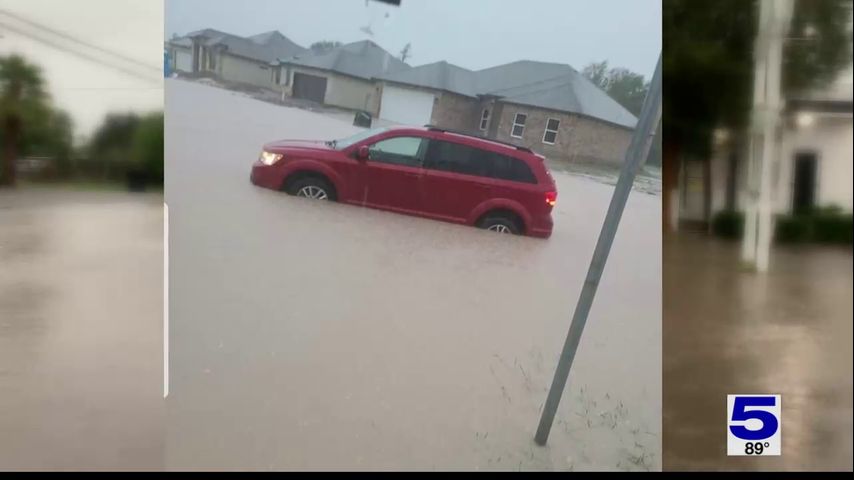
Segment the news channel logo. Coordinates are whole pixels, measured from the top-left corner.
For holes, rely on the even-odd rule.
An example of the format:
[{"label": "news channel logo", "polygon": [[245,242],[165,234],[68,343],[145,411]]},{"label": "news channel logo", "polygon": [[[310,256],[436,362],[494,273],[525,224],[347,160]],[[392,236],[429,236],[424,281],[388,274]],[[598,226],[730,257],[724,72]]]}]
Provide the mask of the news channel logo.
[{"label": "news channel logo", "polygon": [[727,456],[780,456],[782,436],[781,395],[731,394],[727,396]]}]

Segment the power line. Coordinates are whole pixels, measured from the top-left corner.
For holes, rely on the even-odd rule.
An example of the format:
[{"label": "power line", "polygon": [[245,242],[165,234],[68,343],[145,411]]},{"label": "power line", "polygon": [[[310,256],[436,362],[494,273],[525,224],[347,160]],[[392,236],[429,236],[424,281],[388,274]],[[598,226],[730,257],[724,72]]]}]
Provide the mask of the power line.
[{"label": "power line", "polygon": [[8,11],[4,9],[0,9],[0,14],[2,14],[37,28],[51,33],[61,38],[68,40],[127,62],[152,71],[153,72],[160,72],[160,68],[135,59],[87,42],[68,34],[43,25]]},{"label": "power line", "polygon": [[139,91],[162,90],[162,87],[53,87],[52,90],[89,91]]},{"label": "power line", "polygon": [[65,46],[51,40],[45,39],[31,33],[22,30],[16,27],[0,21],[0,26],[25,37],[39,42],[73,55],[98,64],[121,72],[144,81],[151,83],[159,84],[160,80],[154,80],[154,77],[142,74],[142,73],[126,67],[107,62],[90,54],[70,49]]}]

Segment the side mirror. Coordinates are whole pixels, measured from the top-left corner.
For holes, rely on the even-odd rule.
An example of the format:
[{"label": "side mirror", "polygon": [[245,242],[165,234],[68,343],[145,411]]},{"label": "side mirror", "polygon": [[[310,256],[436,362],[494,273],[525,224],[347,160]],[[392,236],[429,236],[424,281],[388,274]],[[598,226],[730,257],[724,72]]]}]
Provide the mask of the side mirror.
[{"label": "side mirror", "polygon": [[359,147],[356,153],[356,159],[360,161],[364,161],[368,160],[370,155],[370,151],[368,146],[363,145]]}]

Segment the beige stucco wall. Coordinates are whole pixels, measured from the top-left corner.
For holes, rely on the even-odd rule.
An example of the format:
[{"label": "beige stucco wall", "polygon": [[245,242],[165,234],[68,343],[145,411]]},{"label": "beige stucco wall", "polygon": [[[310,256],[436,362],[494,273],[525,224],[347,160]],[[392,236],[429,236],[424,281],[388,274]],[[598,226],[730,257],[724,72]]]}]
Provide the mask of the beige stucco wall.
[{"label": "beige stucco wall", "polygon": [[172,62],[172,66],[173,70],[188,73],[192,73],[192,50],[191,48],[174,45],[169,45],[169,49]]},{"label": "beige stucco wall", "polygon": [[[851,158],[854,154],[854,122],[850,115],[826,114],[816,113],[815,123],[807,127],[789,128],[785,131],[778,158],[772,162],[772,181],[773,189],[771,195],[774,214],[787,214],[792,213],[795,157],[800,152],[815,152],[817,160],[816,197],[815,202],[818,207],[837,206],[848,212],[854,211],[854,163]],[[727,186],[730,180],[729,169],[729,156],[732,146],[717,147],[711,156],[710,179],[711,190],[710,195],[712,214],[726,209]],[[743,210],[747,202],[747,149],[735,149],[738,156],[738,165],[736,175],[736,209]]]},{"label": "beige stucco wall", "polygon": [[231,55],[224,54],[219,57],[219,63],[214,70],[221,78],[227,81],[252,85],[265,88],[274,88],[270,66]]},{"label": "beige stucco wall", "polygon": [[816,205],[821,207],[835,205],[841,207],[849,213],[854,205],[854,186],[851,181],[854,176],[854,146],[854,123],[851,116],[828,115],[817,113],[813,124],[807,127],[788,130],[785,135],[780,159],[777,182],[777,194],[774,200],[776,210],[781,213],[792,211],[793,170],[797,153],[802,151],[815,153],[817,161]]},{"label": "beige stucco wall", "polygon": [[[282,83],[288,83],[280,86],[288,96],[292,95],[293,79],[294,73],[303,73],[309,75],[325,77],[327,81],[324,103],[328,105],[357,110],[366,110],[376,117],[379,112],[380,86],[370,81],[333,73],[328,71],[296,66],[285,66],[282,76]],[[286,82],[285,75],[286,70],[288,77]]]}]

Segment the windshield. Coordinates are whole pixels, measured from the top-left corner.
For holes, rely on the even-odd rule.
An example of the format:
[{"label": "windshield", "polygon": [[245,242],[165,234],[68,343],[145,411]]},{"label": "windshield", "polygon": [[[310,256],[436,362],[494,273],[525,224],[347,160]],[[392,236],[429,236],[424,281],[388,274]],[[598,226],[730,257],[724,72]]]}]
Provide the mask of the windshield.
[{"label": "windshield", "polygon": [[387,130],[387,127],[380,127],[359,132],[349,137],[337,140],[333,140],[331,143],[334,149],[341,150],[347,148],[350,146]]}]

